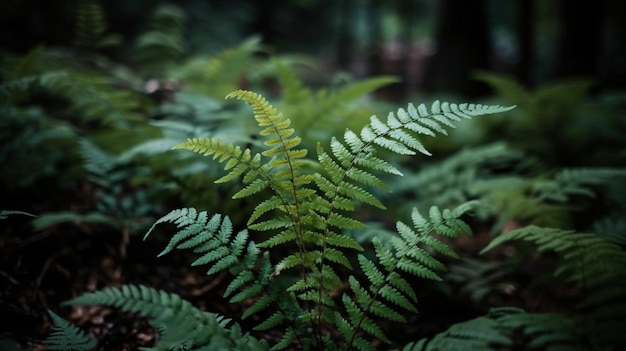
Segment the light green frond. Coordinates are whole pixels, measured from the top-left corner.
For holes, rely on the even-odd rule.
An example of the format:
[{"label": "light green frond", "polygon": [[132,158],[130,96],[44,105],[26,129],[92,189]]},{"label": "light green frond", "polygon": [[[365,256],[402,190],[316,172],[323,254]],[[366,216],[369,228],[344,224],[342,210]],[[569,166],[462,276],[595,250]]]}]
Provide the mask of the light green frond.
[{"label": "light green frond", "polygon": [[288,329],[279,341],[279,342],[272,346],[271,350],[273,351],[277,351],[286,349],[290,346],[292,345],[293,340],[297,337],[296,332],[292,329]]},{"label": "light green frond", "polygon": [[262,127],[271,126],[274,122],[281,119],[276,109],[261,95],[254,92],[242,90],[236,90],[226,95],[226,99],[231,99],[235,98],[244,101],[253,108],[254,114],[258,124]]},{"label": "light green frond", "polygon": [[370,313],[375,316],[389,320],[393,322],[400,323],[405,323],[406,319],[403,315],[394,310],[378,300],[373,300],[369,308]]},{"label": "light green frond", "polygon": [[249,184],[244,188],[235,193],[232,198],[235,199],[245,198],[258,193],[268,188],[270,183],[267,179],[257,178]]},{"label": "light green frond", "polygon": [[239,326],[235,324],[228,328],[229,321],[218,315],[201,311],[185,300],[176,295],[144,286],[126,285],[119,288],[109,288],[94,292],[84,294],[63,303],[65,305],[98,305],[116,307],[127,312],[134,312],[150,318],[152,324],[159,327],[162,333],[153,350],[165,350],[175,347],[187,342],[195,348],[208,347],[214,349],[245,350],[267,350],[267,344],[253,338],[248,334],[242,334]]},{"label": "light green frond", "polygon": [[[224,169],[230,171],[226,175],[216,180],[216,184],[233,180],[243,175],[248,182],[252,182],[261,171],[261,154],[252,155],[250,149],[241,150],[241,148],[230,143],[227,143],[220,139],[212,138],[193,138],[173,147],[173,149],[186,149],[200,154],[206,156],[211,156],[220,163],[226,162]],[[250,174],[255,175],[250,179]]]},{"label": "light green frond", "polygon": [[396,272],[392,272],[389,276],[388,280],[390,285],[397,289],[398,291],[411,298],[413,302],[417,302],[417,296],[414,290],[410,284],[400,274]]}]

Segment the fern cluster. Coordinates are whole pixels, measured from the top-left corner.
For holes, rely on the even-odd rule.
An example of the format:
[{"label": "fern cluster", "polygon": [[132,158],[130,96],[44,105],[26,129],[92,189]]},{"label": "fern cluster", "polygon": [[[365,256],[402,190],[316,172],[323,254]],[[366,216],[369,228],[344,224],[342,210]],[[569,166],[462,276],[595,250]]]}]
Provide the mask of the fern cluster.
[{"label": "fern cluster", "polygon": [[[398,169],[378,156],[379,149],[401,155],[430,154],[416,137],[421,135],[447,134],[446,127],[454,127],[455,122],[480,115],[508,111],[510,107],[442,103],[436,102],[428,109],[425,105],[413,106],[390,113],[385,122],[373,115],[369,123],[358,132],[347,129],[342,139],[331,138],[329,152],[317,143],[317,163],[307,158],[308,150],[300,148],[301,140],[288,120],[261,95],[248,91],[236,91],[226,96],[244,101],[251,105],[265,148],[259,154],[217,138],[194,138],[176,146],[208,156],[223,164],[227,173],[215,181],[219,183],[241,179],[243,186],[232,198],[240,199],[269,193],[266,199],[259,202],[250,214],[246,228],[235,230],[229,216],[187,208],[173,211],[158,220],[146,236],[160,223],[173,222],[180,229],[160,255],[176,249],[190,249],[200,255],[193,265],[208,265],[207,275],[229,270],[233,277],[225,292],[225,297],[235,302],[251,299],[255,301],[243,314],[243,318],[258,314],[267,315],[255,330],[283,329],[283,337],[271,348],[284,349],[295,343],[307,349],[350,350],[374,350],[371,340],[390,341],[376,320],[381,318],[396,322],[406,322],[404,312],[417,312],[415,293],[410,276],[438,281],[445,266],[436,256],[457,256],[445,242],[433,234],[455,237],[470,233],[470,228],[459,218],[476,206],[472,201],[448,211],[433,206],[426,217],[414,208],[410,225],[399,221],[396,226],[397,235],[389,241],[373,240],[374,257],[360,253],[365,248],[345,232],[364,228],[364,224],[351,215],[362,203],[384,210],[384,205],[370,189],[389,189],[376,173],[402,175]],[[85,299],[79,297],[71,303],[97,303],[92,297]],[[205,345],[199,338],[191,343],[195,348]],[[111,295],[122,301],[128,298],[128,292],[121,296]]]}]

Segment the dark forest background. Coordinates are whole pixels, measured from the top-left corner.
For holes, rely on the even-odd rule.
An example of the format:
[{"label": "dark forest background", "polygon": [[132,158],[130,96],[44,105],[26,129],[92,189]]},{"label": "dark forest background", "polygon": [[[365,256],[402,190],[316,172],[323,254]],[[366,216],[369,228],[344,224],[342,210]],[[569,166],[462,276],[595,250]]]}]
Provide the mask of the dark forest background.
[{"label": "dark forest background", "polygon": [[[592,2],[583,0],[540,1],[518,0],[507,1],[489,0],[286,0],[240,0],[218,1],[180,0],[170,2],[181,8],[186,16],[187,53],[213,53],[238,43],[252,35],[260,35],[264,43],[275,53],[293,52],[311,54],[327,63],[330,70],[346,70],[358,76],[392,74],[402,77],[404,82],[396,85],[392,97],[396,99],[414,91],[433,92],[452,92],[471,97],[487,94],[486,86],[471,79],[471,72],[479,68],[511,75],[528,88],[568,77],[588,77],[596,82],[596,89],[617,89],[626,87],[626,20],[626,3],[619,0],[601,0]],[[0,46],[3,51],[22,53],[40,43],[49,47],[74,45],[76,1],[7,0],[0,3]],[[127,1],[113,0],[103,2],[109,33],[118,35],[122,43],[107,53],[118,61],[124,61],[134,38],[147,26],[152,12],[160,2],[148,0]]]}]

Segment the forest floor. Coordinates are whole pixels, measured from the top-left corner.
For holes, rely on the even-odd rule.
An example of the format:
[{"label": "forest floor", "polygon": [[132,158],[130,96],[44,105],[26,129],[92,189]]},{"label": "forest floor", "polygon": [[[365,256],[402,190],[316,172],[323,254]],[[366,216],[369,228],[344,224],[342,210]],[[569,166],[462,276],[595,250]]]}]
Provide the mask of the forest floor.
[{"label": "forest floor", "polygon": [[[201,267],[189,267],[195,257],[180,250],[158,258],[158,254],[165,246],[167,238],[156,236],[144,242],[140,236],[123,237],[118,233],[104,230],[94,231],[67,224],[52,231],[44,231],[29,237],[14,237],[0,240],[0,317],[0,339],[14,340],[24,349],[45,350],[43,342],[52,329],[46,309],[52,310],[98,339],[97,351],[114,350],[133,350],[154,344],[156,334],[145,318],[111,308],[88,306],[62,307],[61,302],[86,292],[124,284],[141,284],[178,294],[200,308],[231,318],[250,330],[255,320],[239,320],[245,304],[227,304],[221,297],[229,279],[226,275],[207,276]],[[485,314],[492,306],[515,306],[531,311],[557,311],[565,309],[576,297],[577,291],[548,279],[556,261],[551,256],[536,256],[513,271],[479,277],[468,275],[467,281],[447,284],[418,282],[418,314],[408,316],[408,322],[402,325],[387,323],[382,325],[395,348],[445,330],[452,324]],[[475,236],[458,239],[453,244],[462,257],[475,257],[490,239],[486,232]],[[479,257],[489,265],[506,267],[506,261],[512,258],[506,247],[493,254]],[[258,337],[273,340],[281,336],[271,333],[254,333]],[[478,279],[486,279],[485,286],[470,287],[469,283],[476,283]],[[468,289],[485,289],[478,299]],[[451,262],[460,265],[461,261]]]}]

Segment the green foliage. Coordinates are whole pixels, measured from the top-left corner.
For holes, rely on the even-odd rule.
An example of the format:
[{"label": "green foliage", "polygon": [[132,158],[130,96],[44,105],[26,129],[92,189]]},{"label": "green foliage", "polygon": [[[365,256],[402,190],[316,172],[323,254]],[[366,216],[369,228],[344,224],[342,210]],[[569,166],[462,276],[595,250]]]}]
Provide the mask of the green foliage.
[{"label": "green foliage", "polygon": [[299,131],[306,147],[314,151],[316,141],[343,132],[346,128],[350,129],[359,128],[367,122],[367,116],[374,114],[371,101],[363,97],[384,86],[397,82],[396,78],[388,76],[375,77],[354,82],[349,81],[341,85],[335,86],[330,89],[321,89],[316,91],[306,86],[298,76],[296,70],[297,65],[290,65],[283,61],[276,58],[273,62],[277,73],[277,80],[280,85],[282,93],[279,107],[285,115],[292,116],[293,126]]},{"label": "green foliage", "polygon": [[226,49],[213,56],[201,55],[190,59],[182,65],[172,69],[172,77],[185,82],[186,89],[208,95],[217,98],[221,98],[230,92],[247,84],[246,81],[255,81],[255,75],[262,71],[261,65],[255,57],[259,53],[263,52],[260,42],[260,38],[256,37],[252,37],[237,45]]},{"label": "green foliage", "polygon": [[100,291],[84,294],[65,302],[64,305],[98,305],[116,307],[128,312],[136,312],[149,317],[151,322],[161,333],[158,344],[152,348],[143,348],[143,350],[167,350],[183,348],[187,350],[261,350],[267,348],[265,342],[257,340],[247,334],[243,334],[239,326],[216,314],[200,311],[187,301],[177,295],[143,286],[125,285],[119,288],[108,288]]},{"label": "green foliage", "polygon": [[526,153],[501,143],[495,143],[464,149],[436,163],[427,166],[415,173],[410,174],[396,183],[394,197],[403,196],[409,204],[416,202],[422,210],[431,204],[445,207],[478,198],[482,204],[477,210],[477,216],[483,220],[495,219],[494,232],[500,231],[505,224],[511,221],[519,221],[529,224],[571,227],[575,219],[581,220],[581,215],[592,210],[599,205],[594,200],[602,196],[611,198],[606,210],[609,211],[615,201],[619,201],[620,196],[604,195],[613,183],[623,179],[626,174],[625,170],[620,168],[563,168],[557,171],[549,171],[545,165]]},{"label": "green foliage", "polygon": [[159,4],[152,14],[150,30],[144,32],[136,39],[134,52],[136,57],[142,64],[143,70],[145,75],[158,78],[163,78],[165,71],[183,57],[185,50],[184,30],[186,17],[184,12],[178,7],[172,4]]},{"label": "green foliage", "polygon": [[512,114],[510,119],[488,118],[479,122],[482,142],[507,140],[514,147],[523,150],[549,164],[568,167],[593,166],[617,167],[622,163],[615,156],[624,149],[624,141],[621,135],[625,126],[622,112],[618,107],[623,97],[615,99],[613,103],[607,103],[605,99],[589,99],[588,92],[594,82],[584,79],[573,79],[546,84],[533,91],[527,90],[512,78],[487,72],[478,72],[476,78],[490,85],[506,103],[519,106]]},{"label": "green foliage", "polygon": [[525,350],[586,350],[581,344],[582,341],[576,333],[576,321],[559,314],[541,314],[529,313],[517,308],[506,307],[504,308],[494,308],[486,315],[468,321],[455,324],[445,331],[436,335],[430,339],[425,339],[405,345],[400,351],[406,351],[481,350],[489,351],[494,350],[504,350],[518,347]]},{"label": "green foliage", "polygon": [[45,342],[48,346],[47,350],[78,351],[84,351],[93,350],[98,342],[86,334],[81,330],[53,312],[49,310],[47,310],[52,320],[53,326],[53,330],[50,335],[46,338]]},{"label": "green foliage", "polygon": [[107,28],[104,12],[97,0],[80,0],[77,5],[76,24],[76,31],[75,36],[77,45],[86,49],[98,49],[118,44],[122,40],[116,35],[105,35]]},{"label": "green foliage", "polygon": [[626,300],[626,274],[623,268],[626,264],[626,254],[622,248],[591,233],[581,233],[559,229],[530,226],[510,231],[494,239],[482,252],[486,252],[505,242],[519,240],[533,242],[539,251],[555,251],[561,259],[555,275],[574,284],[581,289],[582,298],[576,309],[582,324],[582,333],[592,344],[601,347],[624,344],[626,339],[619,327],[626,316],[626,310],[624,304]]}]

